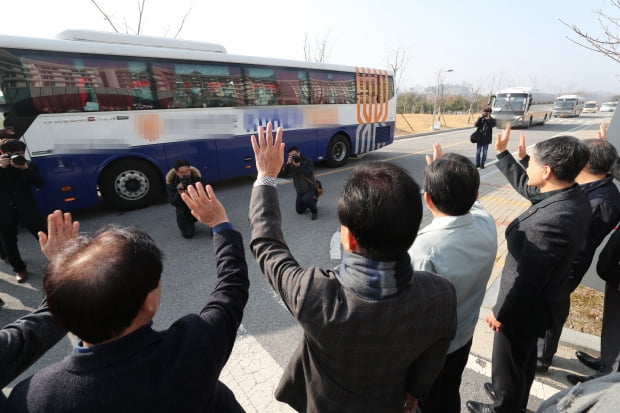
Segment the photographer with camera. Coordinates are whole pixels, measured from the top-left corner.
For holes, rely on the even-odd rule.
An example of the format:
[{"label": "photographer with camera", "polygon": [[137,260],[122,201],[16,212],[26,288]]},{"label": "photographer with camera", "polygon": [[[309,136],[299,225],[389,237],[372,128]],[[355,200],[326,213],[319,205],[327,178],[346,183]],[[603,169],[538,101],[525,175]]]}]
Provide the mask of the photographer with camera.
[{"label": "photographer with camera", "polygon": [[197,182],[202,182],[200,171],[196,168],[191,166],[187,160],[176,160],[172,168],[166,175],[167,190],[169,198],[169,202],[175,207],[177,224],[184,238],[192,238],[195,233],[195,224],[196,220],[192,215],[190,210],[182,199],[181,194],[185,192],[187,187]]},{"label": "photographer with camera", "polygon": [[18,284],[26,281],[28,277],[27,267],[20,255],[17,242],[18,227],[20,223],[38,240],[38,231],[47,232],[44,219],[38,209],[32,190],[32,186],[41,187],[43,181],[35,164],[30,163],[24,156],[26,148],[25,143],[19,140],[11,139],[2,139],[0,143],[0,239],[5,257],[13,268]]},{"label": "photographer with camera", "polygon": [[288,151],[288,157],[287,162],[283,167],[278,177],[283,178],[292,178],[295,189],[297,194],[295,207],[298,214],[303,214],[308,208],[311,212],[311,219],[315,221],[318,217],[317,200],[315,193],[315,185],[311,184],[315,182],[313,162],[303,157],[298,147],[292,146]]},{"label": "photographer with camera", "polygon": [[487,157],[488,146],[492,141],[492,130],[496,125],[496,120],[491,115],[492,111],[491,107],[487,107],[476,122],[475,125],[480,132],[480,136],[477,141],[476,158],[476,167],[483,169],[485,168],[485,164]]}]

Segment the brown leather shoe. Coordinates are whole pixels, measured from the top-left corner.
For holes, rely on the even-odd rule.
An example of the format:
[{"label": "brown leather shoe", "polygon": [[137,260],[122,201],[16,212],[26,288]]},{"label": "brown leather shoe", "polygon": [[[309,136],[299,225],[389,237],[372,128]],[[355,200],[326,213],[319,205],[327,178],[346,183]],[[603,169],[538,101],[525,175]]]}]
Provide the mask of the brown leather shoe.
[{"label": "brown leather shoe", "polygon": [[24,270],[18,271],[16,274],[16,281],[19,283],[23,283],[27,281],[28,277],[28,272],[25,268]]}]

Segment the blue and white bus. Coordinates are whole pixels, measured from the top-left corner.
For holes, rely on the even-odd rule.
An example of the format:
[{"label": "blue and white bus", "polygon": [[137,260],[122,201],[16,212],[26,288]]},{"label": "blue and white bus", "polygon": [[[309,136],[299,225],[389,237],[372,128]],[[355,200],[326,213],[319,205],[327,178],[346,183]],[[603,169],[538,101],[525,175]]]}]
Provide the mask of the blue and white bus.
[{"label": "blue and white bus", "polygon": [[529,127],[536,124],[540,124],[544,125],[552,116],[555,95],[528,87],[514,87],[499,91],[491,96],[490,104],[492,108],[492,116],[497,120],[498,126],[503,128],[507,122],[516,127]]},{"label": "blue and white bus", "polygon": [[5,120],[27,144],[28,155],[41,169],[45,184],[36,194],[44,212],[55,209],[72,210],[96,205],[102,197],[112,207],[123,209],[141,208],[159,199],[164,192],[164,177],[176,159],[185,159],[200,170],[206,183],[256,173],[249,136],[268,122],[284,127],[287,146],[298,146],[306,157],[316,161],[324,160],[331,167],[341,166],[352,156],[368,152],[392,143],[394,138],[396,98],[394,94],[393,73],[383,70],[253,57],[228,55],[222,46],[198,42],[111,33],[72,30],[63,32],[54,39],[35,39],[0,35],[0,89],[5,101]]}]

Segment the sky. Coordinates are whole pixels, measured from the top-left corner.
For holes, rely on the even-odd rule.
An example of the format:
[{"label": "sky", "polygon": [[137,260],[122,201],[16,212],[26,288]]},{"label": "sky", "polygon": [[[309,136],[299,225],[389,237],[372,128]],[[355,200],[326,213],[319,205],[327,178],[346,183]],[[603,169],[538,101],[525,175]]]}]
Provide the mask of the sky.
[{"label": "sky", "polygon": [[[434,85],[440,72],[445,83],[479,88],[482,93],[513,86],[533,86],[556,94],[580,92],[587,96],[620,94],[620,64],[604,56],[577,45],[568,39],[580,39],[563,21],[593,35],[601,35],[603,31],[594,9],[620,17],[620,10],[607,0],[485,0],[371,0],[146,0],[142,31],[144,35],[174,37],[185,14],[189,12],[178,38],[222,44],[230,54],[236,54],[304,60],[304,39],[312,46],[327,38],[327,63],[388,69],[397,51],[406,52],[406,58],[399,84],[400,91]],[[4,8],[0,34],[49,38],[66,29],[114,30],[90,0],[19,0]],[[96,0],[108,14],[120,32],[136,33],[138,18],[138,0]]]}]

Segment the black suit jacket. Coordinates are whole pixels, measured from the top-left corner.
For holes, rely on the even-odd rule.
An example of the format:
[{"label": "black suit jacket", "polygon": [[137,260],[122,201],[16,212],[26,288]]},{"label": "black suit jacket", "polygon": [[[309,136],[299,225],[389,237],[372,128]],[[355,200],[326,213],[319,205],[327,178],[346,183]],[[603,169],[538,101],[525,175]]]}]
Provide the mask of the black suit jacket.
[{"label": "black suit jacket", "polygon": [[[550,320],[558,317],[558,308],[569,299],[568,276],[572,263],[585,241],[591,215],[590,204],[586,193],[576,184],[570,188],[556,192],[531,206],[508,226],[505,235],[508,251],[502,274],[497,302],[493,310],[497,320],[504,324],[504,329],[543,336]],[[538,192],[537,188],[527,187],[527,174],[520,164],[506,151],[498,156],[498,167],[516,190],[529,199]]]}]

